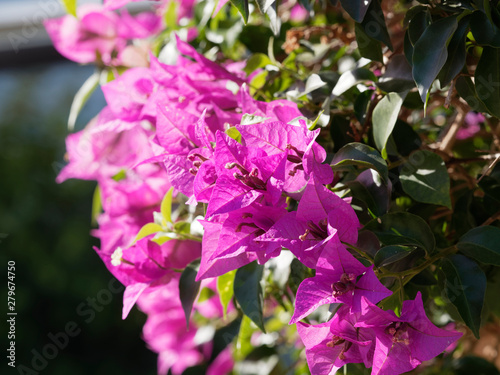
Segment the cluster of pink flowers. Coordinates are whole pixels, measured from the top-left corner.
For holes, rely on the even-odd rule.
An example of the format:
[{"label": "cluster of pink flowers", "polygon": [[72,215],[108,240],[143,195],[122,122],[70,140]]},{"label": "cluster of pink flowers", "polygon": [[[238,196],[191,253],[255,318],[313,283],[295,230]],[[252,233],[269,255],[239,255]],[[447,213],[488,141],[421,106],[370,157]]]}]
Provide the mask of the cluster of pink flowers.
[{"label": "cluster of pink flowers", "polygon": [[[298,290],[291,324],[297,323],[311,371],[315,375],[332,374],[347,363],[362,363],[376,374],[392,375],[408,371],[439,354],[460,337],[460,333],[436,328],[426,316],[420,294],[412,301],[404,301],[401,317],[374,305],[392,294],[378,279],[372,266],[366,267],[347,248],[358,241],[359,221],[348,199],[343,199],[326,187],[335,180],[331,165],[325,164],[326,152],[316,141],[321,130],[311,130],[295,103],[280,99],[267,103],[254,100],[247,89],[250,78],[243,72],[244,62],[218,64],[206,58],[185,42],[177,39],[178,58],[175,65],[166,65],[149,55],[149,66],[132,68],[102,87],[108,105],[85,129],[68,137],[67,144],[69,163],[58,176],[59,183],[69,178],[97,180],[103,208],[94,234],[102,242],[97,252],[111,273],[126,286],[123,313],[124,319],[136,303],[148,315],[143,338],[159,356],[159,373],[181,374],[187,367],[207,361],[213,355],[211,340],[197,338],[198,328],[193,320],[189,332],[185,327],[185,316],[179,298],[179,271],[201,256],[197,280],[202,280],[202,287],[215,291],[214,278],[255,261],[262,265],[288,248],[305,266],[316,270],[315,276],[303,281]],[[65,18],[48,22],[47,26],[58,51],[77,62],[96,62],[96,53],[106,65],[113,66],[130,39],[147,37],[157,32],[162,25],[157,15],[151,14],[133,17],[124,12],[120,18],[110,10],[122,6],[124,1],[108,0],[99,11],[83,7],[78,20]],[[173,220],[163,214],[162,200],[172,187],[176,196],[185,195],[190,206],[206,205],[204,218],[197,220],[203,227],[203,236],[198,238],[192,227],[185,236],[176,232]],[[298,322],[322,304],[342,304],[331,321],[317,325],[309,325]],[[207,318],[222,317],[223,308],[216,293],[209,300],[195,303],[194,310]],[[206,373],[225,374],[233,367],[230,350],[226,348],[212,363]],[[136,235],[153,222],[157,229],[140,236]],[[193,216],[187,222],[194,228]],[[298,202],[295,210],[289,202]]]}]

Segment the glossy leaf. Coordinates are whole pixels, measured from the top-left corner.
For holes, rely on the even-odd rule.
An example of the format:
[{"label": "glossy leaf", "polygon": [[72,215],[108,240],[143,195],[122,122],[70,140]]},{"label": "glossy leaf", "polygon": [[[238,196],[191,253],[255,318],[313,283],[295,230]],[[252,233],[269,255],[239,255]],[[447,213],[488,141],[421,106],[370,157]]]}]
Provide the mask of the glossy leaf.
[{"label": "glossy leaf", "polygon": [[384,91],[389,92],[397,92],[412,89],[415,85],[412,74],[412,68],[403,54],[393,55],[389,61],[383,75],[378,79],[377,86]]},{"label": "glossy leaf", "polygon": [[385,18],[379,0],[371,0],[371,2],[363,20],[361,23],[361,26],[366,34],[371,38],[380,42],[384,43],[392,52],[393,48],[387,28]]},{"label": "glossy leaf", "polygon": [[447,42],[456,30],[458,25],[456,17],[448,17],[439,20],[428,26],[423,33],[414,46],[412,61],[413,71],[413,76],[420,94],[422,102],[426,103],[427,94],[434,80],[446,62],[448,55]]},{"label": "glossy leaf", "polygon": [[377,252],[374,259],[374,263],[376,267],[383,267],[403,259],[410,255],[415,249],[405,246],[390,245],[382,248]]},{"label": "glossy leaf", "polygon": [[475,86],[478,97],[484,104],[487,108],[489,113],[500,119],[500,49],[485,46],[475,72]]},{"label": "glossy leaf", "polygon": [[428,224],[421,217],[405,212],[399,212],[395,213],[389,213],[368,223],[364,229],[371,230],[379,239],[385,245],[411,245],[419,247],[430,253],[434,250],[435,244],[435,238]]},{"label": "glossy leaf", "polygon": [[374,169],[369,169],[364,171],[353,181],[348,182],[347,184],[351,191],[353,196],[354,197],[366,203],[367,206],[374,215],[381,216],[388,212],[389,207],[392,187],[392,185],[389,180],[385,185],[379,174]]},{"label": "glossy leaf", "polygon": [[427,7],[422,7],[416,10],[409,22],[408,31],[409,40],[413,46],[415,45],[422,35],[428,26],[431,24],[432,20],[429,12]]},{"label": "glossy leaf", "polygon": [[450,189],[450,181],[446,166],[440,156],[428,150],[422,150],[414,152],[410,155],[409,159],[403,166],[400,173],[400,178],[403,190],[416,201],[421,202],[445,206],[451,208]]},{"label": "glossy leaf", "polygon": [[383,158],[387,159],[387,152],[386,148],[387,142],[394,128],[402,105],[407,93],[407,91],[400,93],[396,93],[392,92],[386,95],[375,107],[373,111],[372,121],[373,127],[373,133],[375,144],[380,151]]},{"label": "glossy leaf", "polygon": [[227,310],[229,303],[234,295],[234,281],[236,270],[234,270],[218,277],[217,280],[217,289],[219,296],[223,309],[224,318],[226,318]]},{"label": "glossy leaf", "polygon": [[369,35],[367,33],[361,24],[355,23],[355,32],[356,40],[360,54],[364,57],[369,59],[375,61],[383,62],[383,58],[382,49],[380,42]]},{"label": "glossy leaf", "polygon": [[249,7],[248,0],[229,0],[232,4],[232,5],[236,7],[242,16],[245,24],[248,22],[249,14]]},{"label": "glossy leaf", "polygon": [[492,226],[481,226],[473,229],[468,232],[463,236],[462,236],[457,244],[458,249],[464,254],[481,262],[486,264],[490,264],[500,266],[500,229]]},{"label": "glossy leaf", "polygon": [[481,45],[484,45],[498,48],[500,45],[500,30],[495,24],[490,21],[484,12],[480,11],[476,11],[472,13],[470,21],[470,29],[474,37],[475,41]]},{"label": "glossy leaf", "polygon": [[334,170],[340,170],[343,166],[354,165],[366,168],[370,168],[377,171],[386,183],[388,180],[388,171],[387,164],[377,151],[369,146],[359,143],[349,143],[340,149],[335,155],[331,163]]},{"label": "glossy leaf", "polygon": [[189,322],[192,309],[200,288],[201,281],[195,281],[198,271],[200,264],[200,259],[197,259],[192,262],[188,264],[182,273],[179,282],[179,292],[181,303],[183,309],[185,314],[187,327],[189,327]]},{"label": "glossy leaf", "polygon": [[476,262],[462,255],[453,255],[443,259],[441,266],[445,276],[445,285],[444,292],[449,300],[458,310],[461,317],[477,338],[479,338],[479,331],[481,320],[481,313],[483,306],[486,287],[486,276]]},{"label": "glossy leaf", "polygon": [[469,22],[469,17],[464,17],[459,21],[457,29],[454,33],[447,47],[448,55],[446,62],[439,73],[438,77],[440,81],[441,88],[443,88],[449,84],[460,72],[463,68],[466,60],[466,47],[465,45]]},{"label": "glossy leaf", "polygon": [[356,22],[361,22],[364,18],[367,11],[369,7],[371,0],[340,0],[343,8]]},{"label": "glossy leaf", "polygon": [[255,262],[251,263],[238,269],[235,275],[234,282],[234,295],[243,313],[247,316],[265,333],[263,317],[263,292],[260,283],[263,273],[263,267]]},{"label": "glossy leaf", "polygon": [[356,68],[356,69],[349,71],[343,73],[339,79],[332,92],[332,96],[339,96],[351,88],[359,83],[366,81],[370,81],[374,82],[376,79],[375,75],[369,70],[365,68]]}]

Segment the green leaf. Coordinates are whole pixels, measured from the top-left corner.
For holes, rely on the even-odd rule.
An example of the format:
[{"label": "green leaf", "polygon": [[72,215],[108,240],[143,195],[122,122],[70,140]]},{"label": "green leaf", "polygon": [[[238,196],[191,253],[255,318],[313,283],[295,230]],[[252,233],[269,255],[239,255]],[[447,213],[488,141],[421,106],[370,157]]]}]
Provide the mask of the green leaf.
[{"label": "green leaf", "polygon": [[175,233],[184,234],[190,234],[191,224],[190,222],[182,221],[176,221],[173,226],[173,230]]},{"label": "green leaf", "polygon": [[371,60],[376,61],[383,62],[383,58],[382,49],[380,42],[368,35],[362,25],[356,22],[355,27],[355,33],[356,39],[358,46],[359,51],[362,56]]},{"label": "green leaf", "polygon": [[62,3],[67,13],[77,17],[76,11],[77,9],[77,0],[61,0]]},{"label": "green leaf", "polygon": [[263,292],[260,283],[263,272],[263,266],[254,261],[247,265],[238,269],[235,275],[234,284],[234,295],[243,313],[253,321],[261,331],[265,332],[263,317]]},{"label": "green leaf", "polygon": [[250,342],[252,335],[254,331],[251,324],[252,321],[245,315],[244,315],[241,323],[235,347],[235,359],[241,361],[253,350],[253,346]]},{"label": "green leaf", "polygon": [[83,107],[97,87],[98,87],[100,78],[100,72],[95,71],[84,83],[80,88],[76,94],[71,105],[69,117],[67,126],[69,131],[73,131],[74,129],[77,118]]},{"label": "green leaf", "polygon": [[368,9],[371,1],[369,0],[340,0],[342,7],[356,22],[360,22],[363,20]]},{"label": "green leaf", "polygon": [[492,226],[481,226],[473,229],[468,232],[463,236],[462,236],[457,244],[458,249],[464,254],[481,262],[486,264],[490,264],[500,266],[500,229]]},{"label": "green leaf", "polygon": [[362,172],[354,181],[350,181],[346,183],[350,190],[351,190],[352,196],[365,202],[371,213],[377,216],[382,216],[388,211],[390,200],[392,184],[384,184],[378,172],[371,169],[369,169]]},{"label": "green leaf", "polygon": [[459,76],[455,82],[455,87],[458,93],[467,103],[471,108],[473,110],[479,112],[486,113],[489,111],[484,104],[479,98],[476,92],[475,86],[470,77],[464,76]]},{"label": "green leaf", "polygon": [[229,303],[233,297],[234,293],[233,287],[236,270],[234,270],[218,277],[217,280],[217,290],[219,295],[220,301],[223,307],[224,320],[226,318],[227,310]]},{"label": "green leaf", "polygon": [[177,29],[178,8],[179,4],[177,2],[173,1],[168,4],[168,7],[166,13],[165,11],[164,17],[165,25],[170,29]]},{"label": "green leaf", "polygon": [[276,0],[256,0],[256,2],[262,14],[265,14],[270,6],[274,4]]},{"label": "green leaf", "polygon": [[405,246],[390,245],[382,248],[377,252],[374,259],[374,263],[376,267],[383,267],[398,261],[405,258],[411,254],[415,249]]},{"label": "green leaf", "polygon": [[155,223],[147,223],[141,228],[139,232],[134,239],[133,242],[134,243],[141,239],[158,232],[163,231],[163,228],[159,225]]},{"label": "green leaf", "polygon": [[388,46],[391,51],[393,51],[393,49],[389,34],[387,28],[384,16],[379,0],[372,0],[370,4],[367,12],[361,24],[362,27],[367,36],[373,39],[381,42]]},{"label": "green leaf", "polygon": [[416,86],[412,75],[412,69],[405,56],[398,54],[392,56],[387,65],[384,74],[378,78],[377,86],[385,92],[397,92],[406,90],[410,90]]},{"label": "green leaf", "polygon": [[370,81],[372,82],[376,81],[375,75],[369,69],[363,68],[357,68],[352,70],[344,72],[340,77],[337,83],[332,91],[332,96],[339,96],[351,88],[359,83],[366,81]]},{"label": "green leaf", "polygon": [[242,16],[245,24],[248,22],[249,14],[249,7],[248,0],[230,0],[230,1],[234,7],[235,6],[238,10]]},{"label": "green leaf", "polygon": [[431,24],[432,19],[427,7],[421,8],[416,10],[413,16],[409,22],[408,31],[409,40],[413,46],[415,45],[429,25]]},{"label": "green leaf", "polygon": [[486,287],[486,276],[477,263],[463,255],[453,255],[443,259],[441,266],[445,276],[445,285],[444,292],[451,303],[457,308],[460,315],[466,324],[472,331],[477,338],[479,338],[479,331],[481,320],[481,313],[483,306]]},{"label": "green leaf", "polygon": [[386,148],[387,142],[394,128],[402,105],[408,91],[405,91],[401,93],[392,92],[387,94],[374,108],[372,117],[373,133],[375,144],[380,151],[383,158],[387,160],[387,152]]},{"label": "green leaf", "polygon": [[403,165],[400,174],[400,178],[403,190],[416,201],[421,202],[445,206],[451,209],[450,188],[450,181],[447,169],[444,162],[439,155],[427,150],[420,150],[411,154],[408,161]]},{"label": "green leaf", "polygon": [[258,69],[263,68],[268,65],[273,63],[272,62],[268,56],[262,53],[256,53],[251,56],[247,61],[244,69],[243,69],[246,74],[249,75]]},{"label": "green leaf", "polygon": [[475,86],[477,95],[487,108],[489,113],[500,119],[500,49],[485,46],[475,72]]},{"label": "green leaf", "polygon": [[394,213],[389,213],[368,223],[364,228],[373,232],[384,245],[411,245],[419,247],[425,250],[429,253],[433,251],[435,247],[435,238],[428,224],[421,217],[405,212],[398,212]]},{"label": "green leaf", "polygon": [[165,195],[161,203],[161,213],[163,217],[167,223],[172,223],[171,213],[172,211],[172,203],[173,187],[171,187],[167,193]]},{"label": "green leaf", "polygon": [[331,163],[334,170],[340,170],[347,165],[353,165],[360,166],[364,168],[370,168],[376,170],[387,184],[388,179],[388,169],[385,161],[376,150],[369,146],[359,143],[349,143],[340,149],[335,155]]},{"label": "green leaf", "polygon": [[417,85],[422,101],[426,103],[427,94],[434,80],[446,62],[448,55],[447,43],[457,28],[458,25],[456,17],[452,16],[438,20],[427,27],[414,46],[412,61],[413,71],[413,77]]},{"label": "green leaf", "polygon": [[97,225],[97,220],[102,211],[102,202],[99,185],[97,185],[95,189],[93,194],[92,207],[91,221],[92,225]]},{"label": "green leaf", "polygon": [[465,43],[468,30],[469,21],[469,17],[464,17],[459,21],[457,29],[454,33],[447,47],[448,55],[446,62],[442,68],[438,75],[441,87],[442,88],[448,85],[460,72],[463,68],[466,60],[466,48]]},{"label": "green leaf", "polygon": [[192,262],[186,266],[180,277],[179,282],[179,293],[182,307],[184,311],[186,320],[186,324],[189,329],[189,322],[192,309],[200,288],[201,281],[196,281],[196,276],[198,272],[200,264],[200,259],[197,259]]},{"label": "green leaf", "polygon": [[241,143],[241,134],[236,127],[229,127],[225,132],[228,136],[235,140],[239,143]]},{"label": "green leaf", "polygon": [[485,13],[481,11],[476,11],[472,13],[470,21],[470,29],[474,37],[475,41],[479,44],[498,48],[500,45],[500,29],[493,23],[489,20]]}]

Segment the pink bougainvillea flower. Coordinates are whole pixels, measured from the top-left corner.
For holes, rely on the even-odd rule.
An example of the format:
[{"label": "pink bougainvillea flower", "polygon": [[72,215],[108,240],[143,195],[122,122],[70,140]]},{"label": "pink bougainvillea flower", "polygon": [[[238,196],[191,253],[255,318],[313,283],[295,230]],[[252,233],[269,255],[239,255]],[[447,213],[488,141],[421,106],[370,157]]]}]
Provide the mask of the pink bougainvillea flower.
[{"label": "pink bougainvillea flower", "polygon": [[461,128],[458,131],[456,135],[456,139],[463,140],[469,138],[473,136],[480,131],[480,124],[484,122],[485,118],[483,114],[479,113],[472,112],[468,112],[465,117],[465,122]]},{"label": "pink bougainvillea flower", "polygon": [[[270,228],[286,211],[285,207],[276,207],[254,204],[217,217],[212,221],[202,221],[205,231],[203,238],[203,248],[200,268],[196,279],[219,276],[227,272],[243,266],[257,259],[261,263],[266,261],[272,256],[278,255],[272,251],[270,256],[266,256],[266,250],[270,249],[267,243],[254,240]],[[280,247],[274,244],[275,251]]]},{"label": "pink bougainvillea flower", "polygon": [[349,243],[356,243],[358,229],[360,225],[355,212],[349,204],[327,189],[312,175],[307,184],[299,203],[297,211],[288,213],[279,220],[264,234],[257,240],[277,243],[291,250],[303,264],[310,268],[315,268],[323,247],[336,235],[342,241]]},{"label": "pink bougainvillea flower", "polygon": [[341,308],[330,322],[314,325],[305,324],[301,322],[297,323],[297,330],[306,348],[306,355],[310,370],[312,375],[333,375],[343,366],[348,363],[364,363],[366,367],[370,367],[373,354],[373,331],[369,329],[361,329],[354,327],[360,314],[354,314],[350,312],[348,307],[346,306]]},{"label": "pink bougainvillea flower", "polygon": [[[318,181],[323,184],[331,183],[333,179],[333,172],[330,166],[326,164],[322,164],[326,157],[326,151],[314,141],[319,133],[319,129],[314,131],[309,131],[306,125],[305,121],[299,121],[300,125],[296,126],[281,122],[269,121],[251,125],[240,125],[236,127],[242,135],[243,142],[246,146],[253,147],[259,147],[269,155],[282,154],[286,155],[287,161],[285,168],[286,172],[285,191],[292,192],[300,190],[306,183],[311,173],[314,173]],[[287,117],[286,111],[294,110],[286,106],[277,105],[272,107],[271,111],[277,111]]]},{"label": "pink bougainvillea flower", "polygon": [[143,128],[140,123],[136,122],[131,123],[109,118],[110,111],[106,109],[82,131],[69,135],[66,140],[69,164],[63,168],[57,178],[57,182],[62,182],[70,178],[77,178],[87,180],[95,180],[112,177],[124,169],[131,168],[140,161],[153,157],[150,144],[148,131]]},{"label": "pink bougainvillea flower", "polygon": [[322,305],[333,303],[343,303],[350,308],[353,313],[361,311],[361,297],[365,297],[374,304],[393,293],[382,285],[374,273],[372,267],[365,267],[348,252],[339,240],[337,236],[333,236],[325,246],[319,258],[316,268],[316,275],[303,281],[298,288],[295,305],[295,311],[289,324],[295,323]]},{"label": "pink bougainvillea flower", "polygon": [[78,18],[68,15],[55,19],[46,20],[44,24],[58,52],[67,58],[79,63],[88,63],[97,61],[98,57],[107,65],[111,64],[113,57],[126,47],[128,40],[147,37],[157,32],[161,26],[160,18],[154,14],[140,15],[134,18],[124,12],[121,18],[115,13],[99,5],[93,4],[84,4],[78,8]]},{"label": "pink bougainvillea flower", "polygon": [[157,288],[148,290],[139,298],[138,303],[139,308],[149,316],[143,328],[143,338],[151,349],[158,353],[158,375],[166,375],[170,369],[173,375],[180,375],[187,368],[198,364],[202,362],[204,357],[194,340],[197,332],[195,323],[191,321],[189,330],[187,330],[185,314],[180,304],[178,278],[172,278],[169,283]]},{"label": "pink bougainvillea flower", "polygon": [[257,200],[266,201],[271,205],[279,206],[279,200],[284,201],[281,195],[284,178],[284,169],[286,158],[286,154],[267,155],[261,148],[249,147],[242,145],[222,132],[216,132],[216,146],[214,152],[215,169],[218,176],[207,209],[207,218],[217,214],[225,213],[245,207]]},{"label": "pink bougainvillea flower", "polygon": [[383,311],[365,298],[362,299],[362,316],[355,325],[355,327],[372,329],[375,333],[375,350],[373,360],[372,374],[389,375],[397,375],[412,370],[424,361],[430,360],[441,353],[454,342],[461,337],[463,333],[437,328],[426,316],[420,291],[414,300],[407,300],[403,302],[401,316],[397,317],[393,311]]}]

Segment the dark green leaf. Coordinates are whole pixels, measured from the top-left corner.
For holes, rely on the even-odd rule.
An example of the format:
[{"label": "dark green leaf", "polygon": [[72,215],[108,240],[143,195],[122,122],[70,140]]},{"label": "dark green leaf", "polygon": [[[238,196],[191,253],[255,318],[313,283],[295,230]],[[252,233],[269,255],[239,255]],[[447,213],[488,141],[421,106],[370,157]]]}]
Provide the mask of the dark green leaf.
[{"label": "dark green leaf", "polygon": [[353,196],[354,197],[366,203],[372,213],[377,216],[382,216],[388,211],[389,207],[391,192],[392,188],[392,184],[384,184],[379,174],[375,171],[370,169],[364,171],[353,181],[348,182],[347,184],[351,191]]},{"label": "dark green leaf", "polygon": [[387,28],[383,12],[381,8],[379,0],[372,0],[363,20],[361,23],[361,25],[368,37],[372,38],[385,44],[392,52],[393,48]]},{"label": "dark green leaf", "polygon": [[400,178],[403,190],[416,201],[421,202],[445,206],[451,208],[450,189],[450,181],[446,166],[440,156],[430,151],[422,150],[411,154],[409,159],[403,166],[400,173]]},{"label": "dark green leaf", "polygon": [[427,12],[429,8],[426,6],[422,5],[418,5],[409,9],[406,13],[403,21],[403,25],[404,27],[408,27],[410,22],[416,14],[423,12]]},{"label": "dark green leaf", "polygon": [[413,129],[409,124],[401,120],[398,120],[394,128],[392,135],[398,151],[401,155],[406,156],[410,155],[414,151],[418,150],[421,146],[422,142],[419,136]]},{"label": "dark green leaf", "polygon": [[337,152],[345,145],[348,143],[353,142],[353,137],[349,133],[351,130],[349,117],[344,115],[334,115],[331,117],[330,134],[332,139],[334,143],[334,151]]},{"label": "dark green leaf", "polygon": [[405,212],[399,212],[395,213],[389,213],[380,218],[373,220],[364,227],[364,229],[371,230],[379,239],[385,245],[411,245],[419,247],[425,250],[429,253],[432,252],[435,246],[435,240],[432,231],[426,222],[418,216]]},{"label": "dark green leaf", "polygon": [[477,338],[479,338],[479,331],[481,320],[481,313],[483,306],[486,287],[486,276],[477,263],[463,255],[453,255],[443,259],[441,266],[446,278],[444,291],[448,299],[458,310],[461,317]]},{"label": "dark green leaf", "polygon": [[[409,38],[409,32],[408,29],[405,33],[404,40],[404,46],[403,44],[405,58],[411,67],[413,63],[413,56],[414,48]],[[412,78],[413,80],[413,76],[412,74]]]},{"label": "dark green leaf", "polygon": [[465,41],[469,23],[469,17],[464,17],[459,21],[457,29],[454,33],[447,47],[448,55],[446,62],[439,73],[438,77],[440,81],[441,88],[447,86],[460,72],[464,66],[466,58],[466,52]]},{"label": "dark green leaf", "polygon": [[356,39],[358,46],[359,51],[362,56],[371,60],[376,61],[383,62],[383,57],[381,43],[377,40],[368,35],[362,25],[356,22],[355,27],[355,33]]},{"label": "dark green leaf", "polygon": [[198,294],[201,282],[202,281],[195,281],[198,271],[200,264],[200,258],[190,263],[186,267],[182,273],[179,282],[179,293],[182,307],[184,311],[186,319],[186,323],[188,327],[191,313],[194,302]]},{"label": "dark green leaf", "polygon": [[500,119],[500,49],[485,46],[475,72],[475,86],[477,95],[487,108],[489,113]]},{"label": "dark green leaf", "polygon": [[470,21],[470,28],[476,42],[481,45],[485,45],[493,47],[500,47],[500,29],[494,24],[489,20],[485,13],[481,11],[476,11],[472,13]]},{"label": "dark green leaf", "polygon": [[361,93],[358,96],[355,101],[353,106],[354,108],[354,113],[360,124],[364,124],[366,117],[367,111],[372,98],[373,92],[372,90],[366,90]]},{"label": "dark green leaf", "polygon": [[248,0],[230,0],[230,1],[238,10],[242,16],[245,23],[245,25],[248,21],[249,15],[249,7]]},{"label": "dark green leaf", "polygon": [[343,8],[356,22],[361,22],[364,18],[367,11],[369,7],[371,0],[340,0]]},{"label": "dark green leaf", "polygon": [[458,93],[467,103],[471,108],[471,109],[475,111],[485,113],[489,111],[484,104],[479,98],[477,94],[473,83],[470,77],[464,76],[459,76],[455,82],[455,87]]},{"label": "dark green leaf", "polygon": [[428,92],[434,80],[445,63],[448,55],[447,44],[448,40],[453,34],[457,28],[457,18],[452,16],[438,20],[427,27],[414,46],[412,62],[413,70],[413,76],[418,88],[422,100],[425,104]]},{"label": "dark green leaf", "polygon": [[458,249],[467,256],[486,264],[492,264],[500,267],[500,229],[492,226],[480,226],[482,227],[477,227],[471,230],[461,237],[457,245]]},{"label": "dark green leaf", "polygon": [[408,31],[409,40],[414,46],[426,29],[431,23],[431,17],[427,7],[420,7],[419,11],[415,11],[413,16],[409,22]]},{"label": "dark green leaf", "polygon": [[404,246],[391,245],[382,248],[377,252],[374,259],[374,263],[376,267],[383,267],[398,261],[405,258],[411,254],[415,249],[410,247]]},{"label": "dark green leaf", "polygon": [[387,157],[386,145],[396,123],[402,104],[407,93],[407,91],[400,93],[388,93],[375,107],[373,111],[372,121],[373,129],[373,133],[375,144],[380,151],[383,158],[386,159]]},{"label": "dark green leaf", "polygon": [[397,55],[394,55],[388,63],[384,74],[378,79],[377,86],[385,92],[395,92],[409,90],[416,86],[412,75],[412,69],[407,60],[401,53]]},{"label": "dark green leaf", "polygon": [[350,143],[341,148],[335,155],[331,163],[334,170],[340,170],[347,165],[353,165],[360,166],[364,168],[370,168],[376,170],[387,184],[388,179],[388,171],[387,164],[377,151],[369,146],[359,143]]},{"label": "dark green leaf", "polygon": [[263,319],[263,294],[260,282],[263,272],[263,266],[259,265],[255,262],[251,263],[238,269],[235,276],[234,283],[234,295],[244,314],[250,318],[264,333],[265,331]]}]

